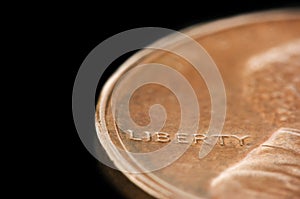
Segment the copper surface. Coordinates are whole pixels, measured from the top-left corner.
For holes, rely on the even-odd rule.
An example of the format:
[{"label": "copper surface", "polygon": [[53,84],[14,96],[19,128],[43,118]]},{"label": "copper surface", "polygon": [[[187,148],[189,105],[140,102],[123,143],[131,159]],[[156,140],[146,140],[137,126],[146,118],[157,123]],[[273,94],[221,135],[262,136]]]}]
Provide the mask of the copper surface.
[{"label": "copper surface", "polygon": [[[198,154],[201,146],[200,142],[190,146],[183,156],[167,167],[148,173],[136,174],[124,173],[132,182],[150,195],[161,198],[300,198],[300,132],[296,129],[300,129],[300,11],[281,11],[277,12],[237,17],[223,21],[193,27],[184,31],[200,43],[210,55],[218,67],[224,82],[227,98],[227,106],[226,119],[222,135],[249,136],[242,145],[235,138],[225,138],[223,145],[220,140],[205,158],[199,159]],[[136,55],[136,61],[121,66],[114,79],[107,87],[113,88],[114,84],[123,72],[139,64],[152,62],[164,64],[172,67],[181,73],[189,82],[196,93],[200,108],[199,134],[206,132],[211,118],[211,101],[207,87],[203,79],[187,61],[169,52],[156,50]],[[164,106],[168,116],[163,132],[169,132],[171,140],[175,138],[176,131],[180,122],[180,111],[178,102],[175,95],[167,89],[158,85],[145,85],[137,90],[132,97],[130,103],[130,110],[132,119],[140,125],[146,125],[150,122],[148,114],[149,107],[153,104],[160,104]],[[165,146],[165,143],[155,142],[143,142],[131,140],[117,128],[112,117],[110,102],[110,93],[102,92],[99,101],[97,114],[97,125],[105,125],[109,135],[114,145],[132,152],[150,152]],[[125,167],[131,162],[119,162],[113,154],[107,154],[120,167]],[[101,121],[98,114],[99,108],[105,108],[105,121]],[[189,51],[189,44],[182,44],[176,47]],[[282,134],[282,128],[289,128]]]}]

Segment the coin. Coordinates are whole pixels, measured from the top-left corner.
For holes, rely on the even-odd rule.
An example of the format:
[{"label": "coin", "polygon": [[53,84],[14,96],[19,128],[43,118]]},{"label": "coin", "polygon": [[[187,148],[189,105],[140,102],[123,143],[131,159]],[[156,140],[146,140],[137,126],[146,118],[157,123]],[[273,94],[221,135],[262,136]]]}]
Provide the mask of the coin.
[{"label": "coin", "polygon": [[[129,180],[150,195],[159,198],[240,198],[267,197],[272,198],[299,197],[299,176],[300,170],[299,147],[300,107],[300,10],[286,10],[245,15],[194,26],[182,31],[200,44],[205,50],[218,68],[224,83],[226,95],[226,116],[222,131],[215,134],[207,134],[213,114],[211,92],[204,77],[198,72],[188,60],[171,51],[148,49],[143,50],[134,55],[118,69],[105,85],[100,95],[96,112],[96,125],[100,141],[110,158]],[[182,119],[181,101],[177,94],[161,84],[143,84],[131,94],[129,87],[134,78],[142,79],[157,76],[165,77],[164,82],[174,85],[174,79],[168,79],[164,72],[156,73],[145,67],[138,66],[153,63],[167,66],[182,76],[195,93],[200,113],[196,131],[191,134],[178,133]],[[135,153],[147,154],[164,148],[172,142],[179,148],[191,143],[183,154],[165,167],[153,170],[145,169],[145,165],[159,165],[167,156],[163,153],[156,153],[156,159],[147,159],[148,163],[142,165],[130,154]],[[175,51],[188,53],[196,61],[203,61],[198,52],[193,51],[190,43],[169,36],[157,42]],[[138,125],[145,127],[143,132],[138,132],[134,129],[123,129],[119,127],[129,119],[118,113],[128,108],[132,120]],[[199,151],[212,136],[218,141],[204,158],[199,158]],[[162,115],[167,116],[161,130],[152,132],[148,124]],[[121,99],[130,98],[128,107],[120,103],[114,106],[115,95]],[[157,111],[151,106],[157,104],[164,107],[165,112]],[[169,151],[170,158],[177,153],[177,149]],[[194,115],[187,114],[188,121],[193,121]],[[116,95],[113,91],[117,86],[121,86]],[[131,168],[141,172],[131,174]],[[184,90],[183,84],[175,85]],[[270,189],[274,185],[279,189]],[[101,140],[104,135],[107,139]],[[264,149],[269,147],[275,150]],[[122,149],[124,153],[117,152]],[[268,168],[263,166],[269,164]]]}]

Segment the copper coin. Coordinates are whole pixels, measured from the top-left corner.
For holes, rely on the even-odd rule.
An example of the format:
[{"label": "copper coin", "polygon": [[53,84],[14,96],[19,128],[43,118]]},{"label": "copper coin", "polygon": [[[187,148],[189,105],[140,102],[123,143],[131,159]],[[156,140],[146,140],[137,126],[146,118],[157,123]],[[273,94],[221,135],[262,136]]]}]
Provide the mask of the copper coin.
[{"label": "copper coin", "polygon": [[[137,53],[120,67],[105,85],[102,91],[98,102],[96,114],[96,124],[100,141],[110,158],[128,179],[151,196],[159,198],[290,198],[296,198],[300,196],[300,122],[300,10],[285,10],[244,15],[194,26],[182,31],[200,44],[205,50],[218,68],[222,78],[226,94],[226,114],[224,126],[219,134],[207,134],[212,116],[212,104],[211,93],[205,80],[192,65],[189,61],[175,53],[162,50],[145,49]],[[143,84],[131,94],[126,88],[135,77],[133,72],[129,77],[124,77],[126,73],[134,70],[139,66],[147,63],[164,64],[184,77],[193,90],[197,99],[199,111],[199,121],[197,130],[192,134],[178,133],[182,118],[181,102],[176,94],[163,85],[157,84]],[[140,164],[127,152],[147,154],[164,148],[173,141],[179,147],[191,143],[185,152],[177,159],[165,167],[152,171],[145,169],[145,165]],[[130,112],[130,117],[137,125],[145,127],[143,132],[135,132],[135,129],[121,129],[115,120],[119,119],[126,123],[128,118],[114,118],[125,108],[123,104],[112,107],[114,96],[113,91],[117,85],[126,85],[118,93],[120,100],[129,96],[130,100],[127,108]],[[149,108],[156,103],[164,107],[166,119],[161,130],[155,132],[147,131],[148,124],[152,122],[149,115]],[[190,54],[195,60],[201,62],[202,57],[192,50],[189,42],[184,42],[169,36],[158,42],[162,45],[166,44],[169,48]],[[215,136],[217,142],[205,157],[199,159],[199,152],[202,146],[209,140],[209,136]],[[161,76],[165,73],[150,73],[146,67],[136,71],[136,75],[148,78],[152,76]],[[157,160],[149,159],[148,165],[156,165],[163,161],[165,153],[157,154]],[[164,82],[170,82],[171,87],[175,83],[166,76]],[[125,172],[133,168],[141,173]],[[155,114],[163,114],[154,110],[152,114],[155,120]],[[176,148],[168,155],[176,154]],[[124,153],[115,152],[123,149]],[[107,139],[101,140],[104,135]],[[191,115],[190,122],[194,119]]]}]

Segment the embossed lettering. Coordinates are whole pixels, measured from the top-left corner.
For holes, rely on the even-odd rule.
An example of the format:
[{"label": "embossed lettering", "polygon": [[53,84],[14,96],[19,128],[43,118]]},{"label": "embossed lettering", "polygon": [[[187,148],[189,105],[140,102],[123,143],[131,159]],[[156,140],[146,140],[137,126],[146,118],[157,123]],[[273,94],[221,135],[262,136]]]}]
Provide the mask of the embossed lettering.
[{"label": "embossed lettering", "polygon": [[165,143],[170,141],[170,137],[168,133],[162,132],[157,132],[155,133],[156,135],[156,141],[159,142]]},{"label": "embossed lettering", "polygon": [[131,130],[127,130],[126,135],[127,133],[128,138],[135,141],[144,141],[148,142],[151,141],[151,136],[150,132],[147,131],[143,132],[145,135],[144,137],[134,137],[134,132]]},{"label": "embossed lettering", "polygon": [[176,135],[177,139],[177,143],[179,143],[188,144],[188,139],[187,141],[188,134],[182,133],[177,133]]},{"label": "embossed lettering", "polygon": [[195,144],[199,142],[197,141],[201,141],[205,142],[205,139],[208,137],[204,134],[193,134],[194,145]]}]

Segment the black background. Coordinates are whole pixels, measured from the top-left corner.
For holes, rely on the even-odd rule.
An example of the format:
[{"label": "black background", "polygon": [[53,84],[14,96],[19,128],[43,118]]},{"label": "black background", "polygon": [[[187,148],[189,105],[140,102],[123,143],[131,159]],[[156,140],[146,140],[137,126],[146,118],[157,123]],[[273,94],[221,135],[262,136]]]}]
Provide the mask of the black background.
[{"label": "black background", "polygon": [[[151,26],[168,28],[177,30],[198,23],[254,11],[269,10],[268,9],[300,6],[298,1],[285,0],[264,2],[262,1],[216,1],[197,1],[197,4],[191,1],[169,2],[140,1],[135,3],[124,2],[120,3],[116,1],[96,4],[84,4],[68,5],[53,10],[53,16],[60,18],[52,25],[58,29],[53,32],[60,38],[60,43],[58,47],[65,62],[61,72],[69,80],[69,98],[66,99],[71,102],[72,89],[77,71],[84,59],[92,49],[102,41],[111,36],[120,32],[133,28]],[[69,106],[70,110],[69,119],[71,126],[71,130],[67,132],[66,139],[64,142],[63,163],[59,163],[55,166],[61,171],[57,180],[61,191],[68,195],[81,195],[86,197],[100,197],[107,194],[107,198],[122,198],[121,194],[109,182],[105,177],[97,165],[97,161],[89,154],[82,144],[78,136],[72,119],[71,106]],[[109,68],[101,80],[100,84],[104,84],[105,80],[126,57],[125,56]]]}]

